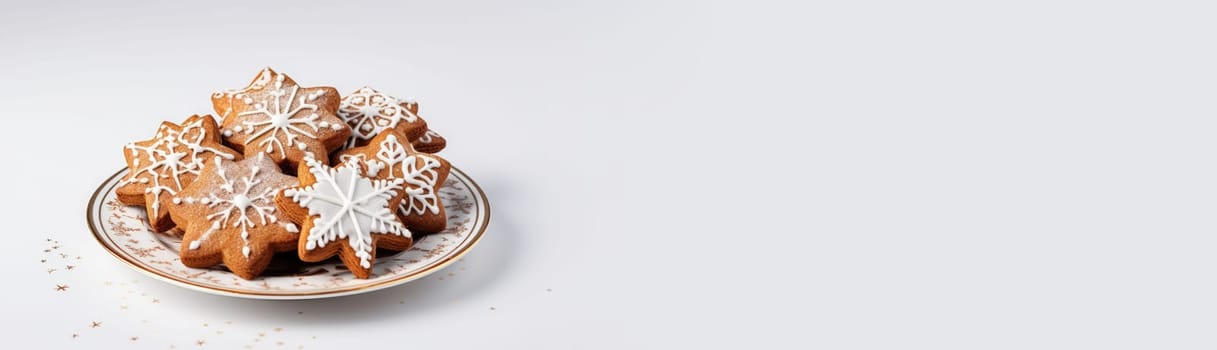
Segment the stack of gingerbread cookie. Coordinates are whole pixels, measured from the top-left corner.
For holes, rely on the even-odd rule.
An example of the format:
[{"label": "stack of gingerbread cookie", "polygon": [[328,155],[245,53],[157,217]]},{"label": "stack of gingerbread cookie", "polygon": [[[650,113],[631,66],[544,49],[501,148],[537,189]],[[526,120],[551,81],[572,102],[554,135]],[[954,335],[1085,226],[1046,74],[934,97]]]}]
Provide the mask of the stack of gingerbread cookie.
[{"label": "stack of gingerbread cookie", "polygon": [[123,149],[130,172],[123,178],[117,191],[119,200],[129,205],[145,205],[150,228],[158,232],[183,235],[179,254],[184,265],[201,269],[222,264],[241,278],[251,279],[261,274],[277,253],[294,251],[305,263],[325,260],[337,255],[356,277],[369,278],[377,249],[409,250],[416,235],[442,231],[446,225],[446,214],[437,192],[449,174],[449,162],[433,154],[445,148],[445,140],[426,126],[415,101],[403,101],[365,86],[343,97],[332,87],[302,87],[286,75],[265,68],[245,88],[214,93],[211,100],[220,121],[210,115],[191,116],[179,124],[164,121],[151,139],[130,143]]}]

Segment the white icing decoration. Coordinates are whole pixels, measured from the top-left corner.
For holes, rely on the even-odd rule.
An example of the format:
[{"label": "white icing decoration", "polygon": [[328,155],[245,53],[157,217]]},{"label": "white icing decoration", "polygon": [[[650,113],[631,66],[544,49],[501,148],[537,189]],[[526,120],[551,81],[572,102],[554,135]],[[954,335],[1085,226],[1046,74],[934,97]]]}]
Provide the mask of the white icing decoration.
[{"label": "white icing decoration", "polygon": [[[125,147],[132,155],[134,160],[129,177],[120,182],[120,186],[132,183],[151,184],[144,192],[153,195],[152,211],[148,217],[159,217],[160,197],[162,192],[167,192],[172,196],[184,187],[180,176],[186,174],[199,175],[203,167],[203,161],[199,156],[200,152],[206,151],[227,159],[235,159],[233,155],[215,148],[202,146],[202,142],[207,138],[206,130],[203,126],[204,118],[198,118],[194,122],[182,125],[180,130],[175,130],[164,127],[159,128],[153,144],[146,146],[140,146],[132,142]],[[137,154],[143,152],[152,162],[143,167]],[[188,149],[187,153],[174,151],[180,144]],[[189,157],[189,161],[182,160]],[[147,177],[140,177],[146,173]]]},{"label": "white icing decoration", "polygon": [[[257,177],[261,167],[252,166],[248,174],[230,179],[221,165],[221,158],[215,157],[213,168],[222,181],[218,190],[209,193],[207,197],[196,198],[188,197],[180,197],[187,203],[199,202],[214,210],[206,217],[212,226],[189,245],[189,249],[194,250],[199,248],[202,242],[207,240],[213,232],[236,225],[241,228],[241,237],[244,242],[242,250],[244,256],[248,259],[251,251],[249,244],[249,229],[278,222],[274,200],[275,192],[278,188],[274,186],[260,186],[263,181]],[[263,155],[259,154],[259,163]]]},{"label": "white icing decoration", "polygon": [[440,135],[432,130],[428,129],[422,136],[417,139],[418,142],[423,143],[430,143],[433,141],[433,137],[439,137]]},{"label": "white icing decoration", "polygon": [[[296,98],[301,87],[293,84],[288,90],[283,87],[285,75],[274,73],[274,86],[266,98],[253,104],[255,110],[238,113],[238,117],[251,116],[265,116],[266,119],[245,121],[240,125],[232,127],[231,132],[243,132],[248,135],[245,140],[251,141],[269,132],[270,136],[258,142],[256,146],[268,153],[278,150],[281,158],[286,157],[285,146],[296,146],[298,134],[314,139],[318,138],[314,133],[320,129],[317,120],[321,118],[316,113],[319,109],[317,104],[307,103],[321,94],[316,93]],[[269,70],[264,70],[253,86],[261,86],[267,84],[261,80],[271,80]],[[284,135],[286,143],[278,138],[281,131]],[[303,125],[311,128],[311,132],[299,126]],[[301,143],[298,148],[303,149],[308,146]]]},{"label": "white icing decoration", "polygon": [[[429,213],[438,215],[440,205],[435,189],[439,177],[437,169],[442,168],[442,163],[436,158],[423,154],[408,155],[404,146],[394,135],[389,135],[379,145],[379,149],[376,155],[376,159],[368,159],[362,154],[340,156],[339,160],[343,162],[362,162],[367,168],[368,174],[377,174],[382,169],[397,169],[402,175],[398,177],[391,170],[389,175],[394,178],[399,178],[409,185],[403,187],[406,196],[399,206],[399,211],[404,215]],[[421,167],[416,164],[420,158],[424,162]]]},{"label": "white icing decoration", "polygon": [[352,129],[352,134],[345,147],[353,147],[358,141],[371,139],[385,130],[394,128],[403,120],[411,123],[418,120],[418,116],[409,109],[402,106],[403,101],[368,87],[363,87],[351,94],[343,97],[337,113]]},{"label": "white icing decoration", "polygon": [[402,180],[376,180],[363,177],[358,166],[350,162],[334,169],[310,157],[305,160],[309,171],[316,179],[316,183],[302,188],[285,190],[284,194],[308,210],[310,216],[315,216],[314,225],[306,235],[306,250],[312,250],[342,238],[347,238],[350,247],[354,249],[362,267],[370,268],[373,251],[371,234],[375,232],[410,237],[410,233],[388,207],[389,202],[400,187]]}]

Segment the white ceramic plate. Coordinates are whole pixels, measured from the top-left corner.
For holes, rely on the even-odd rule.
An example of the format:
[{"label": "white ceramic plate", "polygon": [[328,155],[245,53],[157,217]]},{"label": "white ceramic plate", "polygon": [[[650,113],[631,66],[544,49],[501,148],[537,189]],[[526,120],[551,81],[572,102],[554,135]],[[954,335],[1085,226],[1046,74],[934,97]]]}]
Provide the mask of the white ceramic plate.
[{"label": "white ceramic plate", "polygon": [[203,269],[186,267],[179,262],[180,232],[155,233],[147,226],[143,206],[129,206],[119,203],[114,192],[119,181],[129,170],[124,168],[102,183],[88,203],[87,214],[88,224],[96,239],[114,256],[134,268],[166,282],[198,291],[228,296],[264,299],[308,299],[333,297],[363,293],[402,284],[431,274],[454,262],[470,250],[481,239],[489,220],[489,205],[484,193],[467,175],[454,167],[439,193],[449,217],[447,228],[441,232],[416,238],[415,246],[404,252],[381,251],[376,260],[371,279],[357,279],[336,259],[315,263],[303,263],[292,257],[291,252],[276,256],[267,270],[255,280],[241,279],[222,267]]}]

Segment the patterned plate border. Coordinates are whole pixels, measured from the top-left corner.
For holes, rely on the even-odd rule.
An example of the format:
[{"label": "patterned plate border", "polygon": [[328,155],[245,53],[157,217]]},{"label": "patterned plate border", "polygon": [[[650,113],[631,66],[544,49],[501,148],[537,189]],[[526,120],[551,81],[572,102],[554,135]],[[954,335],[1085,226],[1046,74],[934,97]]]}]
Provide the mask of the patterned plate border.
[{"label": "patterned plate border", "polygon": [[484,192],[467,174],[453,166],[449,181],[456,180],[464,184],[475,198],[473,200],[479,207],[473,220],[474,226],[472,235],[449,253],[425,267],[386,279],[363,284],[321,291],[296,292],[290,291],[261,291],[219,287],[205,284],[161,271],[126,253],[117,248],[117,243],[112,241],[110,236],[100,233],[102,200],[114,189],[117,183],[117,178],[125,174],[127,168],[121,169],[104,181],[92,195],[86,209],[87,224],[95,239],[114,257],[136,270],[168,283],[189,289],[212,294],[255,299],[267,299],[290,300],[329,298],[365,293],[398,285],[422,278],[455,262],[470,251],[480,240],[489,224],[490,210],[489,204]]}]

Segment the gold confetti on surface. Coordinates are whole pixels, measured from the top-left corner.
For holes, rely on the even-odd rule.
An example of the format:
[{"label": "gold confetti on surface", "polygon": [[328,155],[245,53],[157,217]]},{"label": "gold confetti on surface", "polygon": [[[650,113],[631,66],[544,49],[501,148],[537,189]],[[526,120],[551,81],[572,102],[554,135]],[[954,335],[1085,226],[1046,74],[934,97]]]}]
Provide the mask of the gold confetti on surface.
[{"label": "gold confetti on surface", "polygon": [[67,285],[56,285],[55,290],[58,291],[65,291],[70,287]]},{"label": "gold confetti on surface", "polygon": [[101,327],[102,323],[102,322],[97,321],[93,321],[90,326],[92,328],[96,328]]}]

